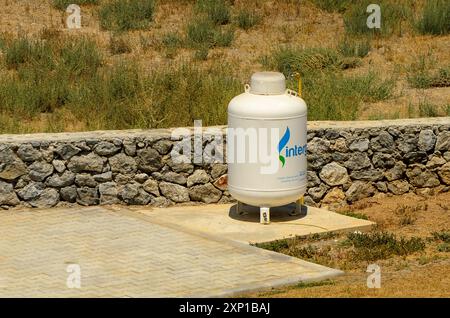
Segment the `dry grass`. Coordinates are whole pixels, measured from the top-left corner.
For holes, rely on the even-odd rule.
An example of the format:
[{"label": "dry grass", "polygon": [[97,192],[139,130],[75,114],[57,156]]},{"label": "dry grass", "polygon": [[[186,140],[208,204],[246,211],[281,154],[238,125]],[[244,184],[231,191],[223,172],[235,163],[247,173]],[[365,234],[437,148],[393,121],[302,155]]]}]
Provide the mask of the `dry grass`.
[{"label": "dry grass", "polygon": [[[342,43],[346,37],[343,16],[338,9],[330,12],[321,9],[313,3],[329,5],[336,1],[280,1],[235,0],[231,7],[229,20],[227,25],[216,26],[223,32],[218,36],[223,45],[215,45],[211,48],[187,46],[186,33],[188,24],[198,15],[204,14],[195,9],[194,1],[182,0],[169,1],[165,0],[158,1],[151,21],[141,30],[134,30],[118,36],[101,28],[97,11],[101,5],[82,5],[82,30],[66,30],[64,24],[67,13],[52,6],[51,1],[22,1],[0,0],[2,10],[0,14],[2,38],[9,38],[24,34],[32,38],[53,36],[53,33],[88,36],[93,38],[100,48],[106,68],[123,60],[133,60],[140,63],[140,69],[147,74],[160,71],[178,63],[189,64],[201,71],[222,64],[228,65],[228,70],[241,85],[247,82],[252,72],[266,69],[260,57],[269,55],[281,45],[304,48],[322,47],[358,56],[357,67],[342,71],[343,76],[363,76],[371,71],[381,74],[386,81],[395,73],[397,81],[395,92],[389,98],[381,100],[366,100],[350,105],[351,112],[343,111],[349,119],[373,119],[414,117],[432,115],[447,115],[450,103],[449,87],[420,89],[411,88],[407,80],[409,66],[417,60],[417,56],[431,51],[436,62],[429,67],[432,74],[437,74],[438,69],[450,65],[449,49],[450,35],[433,36],[417,34],[414,27],[404,23],[401,34],[395,33],[391,36],[376,37],[370,41],[370,51],[365,55],[367,49],[364,45],[355,51],[352,47],[342,49]],[[0,113],[3,131],[16,132],[58,131],[86,130],[99,125],[90,125],[69,108],[63,106],[52,113],[43,113],[27,118],[19,118],[15,115]],[[239,23],[239,15],[244,9],[258,17],[258,23],[245,21],[248,17],[243,14]],[[7,70],[0,65],[0,76],[4,77]],[[435,105],[432,112],[422,105]],[[226,111],[226,102],[220,105],[222,113]],[[317,117],[327,119],[325,112]],[[418,3],[417,8],[421,9],[423,1]],[[223,117],[213,123],[222,123]],[[365,38],[356,39],[364,44]],[[176,121],[167,124],[177,125]]]},{"label": "dry grass", "polygon": [[[371,198],[360,201],[348,208],[342,209],[342,213],[358,213],[377,223],[377,227],[367,236],[355,237],[360,242],[374,244],[369,252],[361,254],[354,237],[350,236],[352,244],[348,244],[349,236],[341,234],[313,239],[298,239],[294,242],[281,241],[271,247],[285,252],[302,251],[303,258],[345,270],[345,274],[325,283],[302,284],[292,287],[275,289],[271,291],[250,295],[257,297],[450,297],[450,251],[448,247],[450,234],[450,216],[447,209],[450,204],[450,193],[441,193],[431,197],[424,198],[413,194],[376,199]],[[375,263],[381,267],[381,289],[366,288],[367,264]],[[403,255],[373,253],[377,248],[376,241],[385,242],[379,246],[393,247],[399,244],[400,237],[405,240],[403,244],[410,244],[413,248]],[[414,217],[414,222],[402,222],[406,214]],[[418,240],[425,244],[423,250],[417,242],[407,243],[411,239]],[[380,233],[390,233],[396,237],[396,242],[389,236],[380,236]],[[378,255],[378,259],[371,258]],[[388,251],[385,247],[384,252]]]}]

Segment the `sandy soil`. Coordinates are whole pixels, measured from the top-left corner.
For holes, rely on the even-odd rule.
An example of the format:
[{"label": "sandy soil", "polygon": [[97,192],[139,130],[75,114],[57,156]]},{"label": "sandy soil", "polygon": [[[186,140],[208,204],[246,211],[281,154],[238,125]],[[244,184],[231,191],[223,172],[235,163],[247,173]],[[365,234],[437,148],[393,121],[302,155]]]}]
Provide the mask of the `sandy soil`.
[{"label": "sandy soil", "polygon": [[[371,220],[375,221],[378,225],[375,230],[383,230],[395,234],[398,238],[415,236],[427,240],[426,250],[406,256],[396,256],[385,259],[368,262],[361,262],[349,259],[330,260],[339,266],[346,267],[345,274],[332,280],[316,284],[309,284],[277,289],[267,292],[249,295],[253,297],[450,297],[450,253],[438,251],[438,243],[430,239],[432,231],[450,231],[450,193],[443,193],[430,197],[426,197],[410,194],[379,199],[370,198],[358,202],[349,208],[340,211],[345,212],[351,211],[364,214]],[[369,289],[366,284],[369,273],[366,272],[368,263],[373,263],[379,265],[381,269],[381,289]],[[406,214],[412,217],[411,224],[402,224]],[[339,241],[342,235],[334,240]]]}]

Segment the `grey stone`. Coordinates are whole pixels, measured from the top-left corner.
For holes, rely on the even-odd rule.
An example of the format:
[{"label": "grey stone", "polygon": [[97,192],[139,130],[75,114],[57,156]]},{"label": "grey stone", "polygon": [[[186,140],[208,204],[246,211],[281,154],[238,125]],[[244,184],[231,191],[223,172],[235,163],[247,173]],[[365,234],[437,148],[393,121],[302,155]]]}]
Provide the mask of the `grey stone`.
[{"label": "grey stone", "polygon": [[147,173],[150,173],[158,171],[163,165],[162,163],[161,156],[155,149],[149,148],[144,148],[146,149],[141,149],[137,151],[137,161],[139,169]]},{"label": "grey stone", "polygon": [[173,143],[169,140],[164,139],[158,141],[154,144],[153,144],[152,148],[158,151],[161,155],[165,155],[167,154],[171,151]]},{"label": "grey stone", "polygon": [[349,153],[333,152],[331,155],[332,161],[338,162],[341,163],[347,161],[349,159],[350,155]]},{"label": "grey stone", "polygon": [[213,179],[216,179],[223,175],[227,173],[228,168],[226,164],[214,164],[213,166],[212,164],[211,175]]},{"label": "grey stone", "polygon": [[308,170],[318,170],[331,161],[331,156],[328,154],[317,155],[313,155],[308,152],[307,157]]},{"label": "grey stone", "polygon": [[58,188],[65,187],[69,186],[73,184],[75,180],[75,174],[70,171],[65,171],[63,174],[59,175],[57,174],[53,175],[47,179],[46,184],[48,186]]},{"label": "grey stone", "polygon": [[351,155],[351,156],[348,161],[344,163],[345,167],[351,170],[358,170],[366,168],[371,167],[371,163],[369,158],[366,153],[360,152],[356,152]]},{"label": "grey stone", "polygon": [[382,170],[378,169],[365,169],[363,170],[355,170],[351,172],[350,177],[352,179],[366,181],[377,181],[383,179],[384,175]]},{"label": "grey stone", "polygon": [[99,203],[99,195],[98,190],[97,188],[83,187],[81,188],[77,188],[77,195],[78,195],[77,199],[77,203],[78,203],[85,206],[98,205]]},{"label": "grey stone", "polygon": [[323,167],[319,174],[320,178],[326,183],[331,186],[335,186],[345,184],[348,180],[348,176],[347,169],[339,164],[335,162],[333,162],[328,164]]},{"label": "grey stone", "polygon": [[67,160],[78,154],[81,150],[81,149],[71,144],[61,144],[63,145],[59,145],[55,150],[55,151],[62,159]]},{"label": "grey stone", "polygon": [[15,192],[14,191],[13,186],[12,184],[1,181],[0,182],[0,205],[15,206],[19,204],[20,202]]},{"label": "grey stone", "polygon": [[210,177],[206,172],[205,170],[198,169],[200,170],[195,170],[193,174],[187,178],[187,186],[190,187],[197,184],[204,184],[209,182],[210,181]]},{"label": "grey stone", "polygon": [[385,131],[381,131],[377,136],[377,137],[373,138],[370,143],[370,147],[373,151],[378,152],[389,152],[393,150],[394,146],[394,140],[392,136],[392,135]]},{"label": "grey stone", "polygon": [[410,186],[408,182],[404,180],[396,180],[389,183],[388,186],[389,191],[396,195],[400,195],[408,192],[410,188]]},{"label": "grey stone", "polygon": [[114,144],[110,142],[104,141],[103,141],[99,143],[94,147],[94,152],[101,156],[111,156],[117,153],[121,150],[121,147]]},{"label": "grey stone", "polygon": [[363,152],[368,150],[369,146],[369,139],[367,138],[358,138],[351,143],[349,147],[350,150],[355,151]]},{"label": "grey stone", "polygon": [[49,188],[45,188],[42,192],[38,197],[30,201],[29,202],[32,207],[41,208],[48,208],[56,206],[60,199],[59,192],[55,189]]},{"label": "grey stone", "polygon": [[406,165],[402,162],[397,162],[394,166],[394,167],[386,171],[385,174],[386,179],[389,181],[397,180],[402,178],[406,170]]},{"label": "grey stone", "polygon": [[411,184],[416,187],[433,187],[438,186],[440,185],[440,181],[435,173],[428,170],[422,165],[415,164],[412,168],[408,169],[407,168],[406,174]]},{"label": "grey stone", "polygon": [[90,154],[80,156],[76,156],[71,158],[68,164],[68,169],[75,173],[86,172],[103,173],[103,159],[99,156],[93,153],[88,153]]},{"label": "grey stone", "polygon": [[431,157],[426,164],[426,167],[429,169],[433,169],[439,167],[443,165],[447,162],[444,158],[441,157],[436,155],[432,155]]},{"label": "grey stone", "polygon": [[329,188],[328,186],[324,184],[321,184],[317,187],[315,187],[308,189],[308,193],[313,200],[318,201],[324,196],[326,192]]},{"label": "grey stone", "polygon": [[170,206],[171,204],[169,200],[164,197],[156,197],[151,199],[153,200],[150,203],[151,206],[157,207],[161,208]]},{"label": "grey stone", "polygon": [[32,182],[27,185],[23,188],[18,191],[17,192],[18,196],[24,200],[27,201],[37,198],[42,193],[45,188],[44,184],[40,182]]},{"label": "grey stone", "polygon": [[190,201],[188,189],[180,185],[166,182],[162,181],[159,185],[160,190],[162,194],[162,195],[171,200],[178,203]]},{"label": "grey stone", "polygon": [[120,185],[124,185],[131,182],[133,180],[133,176],[122,174],[116,174],[114,178],[115,182]]},{"label": "grey stone", "polygon": [[45,180],[46,178],[52,174],[54,170],[53,165],[42,161],[37,161],[30,165],[29,168],[30,172],[29,173],[30,178],[34,181],[41,182]]},{"label": "grey stone", "polygon": [[376,187],[378,191],[382,192],[386,192],[388,191],[387,184],[386,182],[380,181],[375,183],[375,187]]},{"label": "grey stone", "polygon": [[418,138],[416,135],[406,134],[401,137],[402,138],[397,139],[396,144],[396,148],[398,149],[404,154],[415,151],[419,148],[417,146],[418,142]]},{"label": "grey stone", "polygon": [[328,153],[330,149],[330,142],[327,140],[322,139],[317,137],[315,137],[308,143],[307,148],[308,146],[308,152],[312,154],[317,154],[319,155],[324,153]]},{"label": "grey stone", "polygon": [[23,161],[28,162],[38,161],[41,160],[42,156],[39,150],[35,149],[31,144],[24,144],[20,145],[17,151],[17,154]]},{"label": "grey stone", "polygon": [[437,138],[436,143],[435,150],[443,152],[450,151],[450,131],[444,131],[440,132]]},{"label": "grey stone", "polygon": [[424,163],[427,161],[428,157],[425,151],[416,151],[414,152],[410,152],[405,154],[403,158],[405,162],[410,164],[417,163]]},{"label": "grey stone", "polygon": [[2,169],[0,171],[0,179],[10,181],[14,180],[27,173],[27,167],[23,161],[16,155],[14,153],[11,149],[5,146],[0,146],[0,164],[2,165]]},{"label": "grey stone", "polygon": [[23,175],[25,176],[20,177],[17,182],[14,188],[17,189],[18,189],[25,187],[29,182],[30,184],[31,180],[28,175]]},{"label": "grey stone", "polygon": [[444,153],[443,156],[446,161],[450,162],[450,151],[448,151]]},{"label": "grey stone", "polygon": [[395,159],[392,156],[392,155],[384,153],[375,153],[372,158],[372,160],[374,167],[379,168],[388,168],[393,167],[396,163]]},{"label": "grey stone", "polygon": [[70,202],[71,203],[75,203],[77,198],[77,190],[76,186],[71,186],[69,187],[65,187],[60,189],[60,196],[62,201]]},{"label": "grey stone", "polygon": [[107,182],[112,180],[112,172],[110,171],[108,171],[101,174],[98,174],[93,176],[94,180],[98,182]]},{"label": "grey stone", "polygon": [[222,195],[222,192],[215,187],[210,183],[206,184],[198,185],[189,188],[189,195],[192,201],[200,201],[206,203],[215,203],[219,201]]},{"label": "grey stone", "polygon": [[111,169],[113,173],[119,173],[124,174],[135,173],[137,170],[137,164],[134,158],[126,155],[127,154],[121,153],[120,153],[108,159]]},{"label": "grey stone", "polygon": [[427,152],[433,150],[435,146],[436,140],[437,138],[433,131],[429,129],[424,129],[426,130],[422,130],[419,134],[418,141],[418,146],[419,150]]},{"label": "grey stone", "polygon": [[307,187],[310,188],[320,185],[321,181],[317,175],[314,171],[307,171]]},{"label": "grey stone", "polygon": [[450,185],[450,162],[449,162],[442,166],[438,173],[441,179],[445,184]]},{"label": "grey stone", "polygon": [[52,164],[53,164],[55,170],[59,173],[61,173],[65,171],[66,170],[66,166],[64,161],[60,160],[53,160]]},{"label": "grey stone", "polygon": [[375,192],[375,188],[369,183],[361,181],[355,181],[346,192],[346,197],[349,202],[354,202],[371,196],[376,193]]},{"label": "grey stone", "polygon": [[75,178],[75,184],[81,187],[90,187],[92,188],[97,186],[97,183],[92,175],[83,173],[84,174],[77,174]]},{"label": "grey stone", "polygon": [[119,199],[120,199],[126,203],[132,205],[146,205],[152,200],[152,196],[145,191],[140,184],[136,183],[130,183],[132,184],[127,184],[119,188],[118,195]]},{"label": "grey stone", "polygon": [[50,163],[53,161],[54,157],[54,152],[53,147],[48,148],[50,149],[41,149],[40,151],[42,159],[47,162]]},{"label": "grey stone", "polygon": [[180,160],[176,160],[172,158],[167,161],[167,163],[172,170],[176,172],[180,172],[191,173],[194,171],[194,166],[191,162],[189,158],[183,155],[182,155],[177,158]]},{"label": "grey stone", "polygon": [[129,156],[135,156],[136,154],[136,143],[132,141],[127,140],[123,142],[123,145],[125,153]]},{"label": "grey stone", "polygon": [[149,179],[145,181],[143,185],[143,189],[147,192],[152,194],[156,196],[160,196],[158,184],[157,180]]},{"label": "grey stone", "polygon": [[146,173],[139,173],[141,174],[136,174],[134,179],[138,182],[140,183],[144,183],[149,177]]},{"label": "grey stone", "polygon": [[187,181],[185,176],[182,175],[175,172],[169,171],[167,172],[159,175],[161,176],[157,179],[161,179],[167,182],[174,183],[176,183],[182,185],[186,184]]}]

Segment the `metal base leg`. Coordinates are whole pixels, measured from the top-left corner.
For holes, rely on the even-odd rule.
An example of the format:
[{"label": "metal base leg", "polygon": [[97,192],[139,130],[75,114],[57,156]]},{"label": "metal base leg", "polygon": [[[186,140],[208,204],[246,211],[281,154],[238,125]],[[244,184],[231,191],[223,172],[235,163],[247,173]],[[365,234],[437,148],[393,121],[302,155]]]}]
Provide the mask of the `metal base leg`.
[{"label": "metal base leg", "polygon": [[237,203],[237,208],[236,206],[237,212],[238,215],[242,215],[244,214],[243,207],[243,202],[242,204],[239,200]]},{"label": "metal base leg", "polygon": [[270,208],[266,207],[260,207],[260,223],[263,224],[270,224]]},{"label": "metal base leg", "polygon": [[297,200],[295,206],[295,208],[290,212],[289,213],[290,216],[295,216],[303,214],[305,211],[306,207],[304,204],[304,198],[303,196]]}]

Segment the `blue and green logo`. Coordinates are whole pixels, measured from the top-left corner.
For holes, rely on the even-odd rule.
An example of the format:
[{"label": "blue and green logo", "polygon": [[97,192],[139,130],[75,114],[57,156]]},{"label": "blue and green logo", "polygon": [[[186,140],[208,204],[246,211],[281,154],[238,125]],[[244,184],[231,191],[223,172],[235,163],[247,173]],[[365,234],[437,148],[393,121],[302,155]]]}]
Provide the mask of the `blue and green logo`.
[{"label": "blue and green logo", "polygon": [[290,131],[289,127],[287,127],[285,132],[279,143],[278,148],[279,155],[279,159],[281,162],[283,168],[285,165],[285,158],[282,154],[282,151],[284,148],[288,143],[290,139]]},{"label": "blue and green logo", "polygon": [[282,167],[284,167],[286,162],[286,158],[304,155],[306,156],[307,152],[307,144],[301,145],[294,145],[294,147],[289,147],[287,146],[290,140],[291,135],[289,127],[287,127],[285,132],[278,145],[279,159],[282,164]]}]

